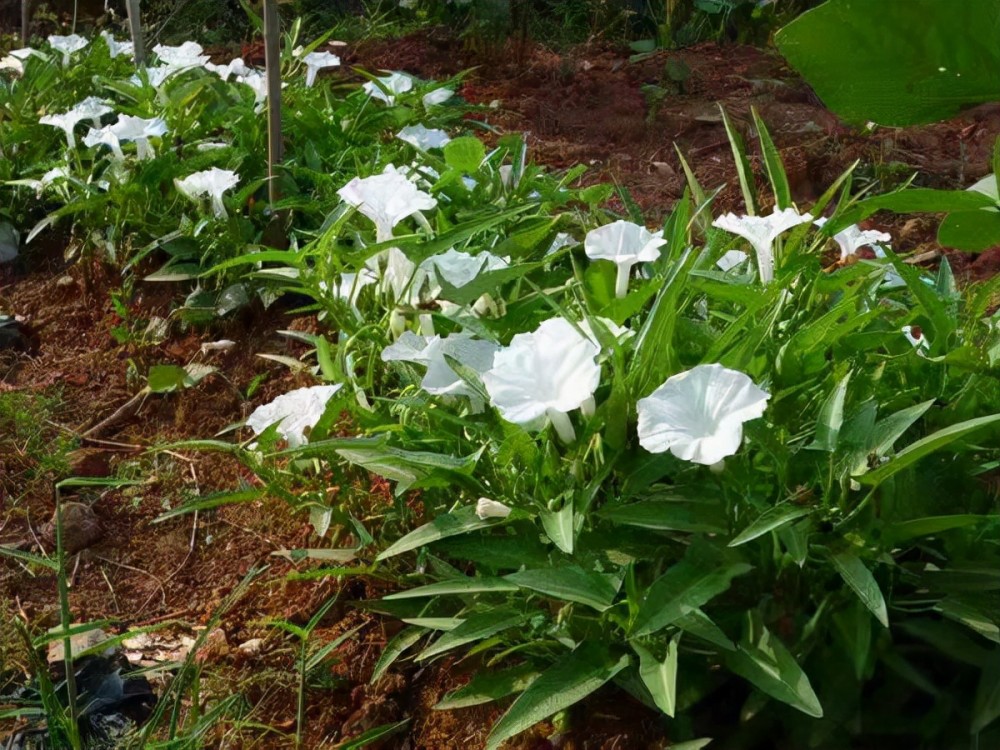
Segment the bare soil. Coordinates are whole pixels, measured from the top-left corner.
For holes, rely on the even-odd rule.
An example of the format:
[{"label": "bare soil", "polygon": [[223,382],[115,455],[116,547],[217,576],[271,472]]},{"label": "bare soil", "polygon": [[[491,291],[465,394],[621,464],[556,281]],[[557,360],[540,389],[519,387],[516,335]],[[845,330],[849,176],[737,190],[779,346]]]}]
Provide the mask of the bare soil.
[{"label": "bare soil", "polygon": [[[103,540],[82,555],[70,595],[76,620],[113,619],[120,629],[163,623],[166,633],[194,636],[249,571],[264,568],[222,619],[201,655],[208,695],[245,694],[251,721],[275,728],[269,733],[222,724],[208,746],[292,747],[296,704],[293,643],[266,622],[276,617],[302,624],[332,595],[339,599],[314,635],[319,645],[356,626],[359,631],[337,650],[327,686],[308,690],[305,747],[328,747],[378,725],[409,718],[408,729],[382,743],[382,748],[478,749],[505,705],[440,712],[431,709],[447,692],[464,683],[480,665],[447,658],[423,668],[399,667],[369,687],[374,663],[399,624],[366,613],[362,603],[385,592],[384,584],[368,577],[296,577],[316,566],[275,556],[274,551],[321,545],[306,517],[275,497],[153,523],[159,515],[191,498],[254,483],[254,478],[223,454],[148,450],[183,439],[210,437],[246,416],[254,406],[308,381],[258,353],[299,357],[305,347],[275,332],[281,329],[315,330],[317,322],[276,309],[256,309],[203,330],[174,325],[163,344],[112,335],[123,323],[110,298],[120,281],[100,266],[64,266],[58,257],[36,257],[30,270],[0,280],[0,312],[22,315],[38,335],[41,349],[33,355],[0,352],[0,392],[61,394],[62,407],[43,428],[51,436],[79,436],[133,398],[151,364],[207,362],[221,371],[187,392],[149,396],[138,408],[72,454],[68,471],[36,474],[39,461],[0,434],[0,543],[24,539],[53,513],[53,483],[70,474],[131,477],[142,483],[127,488],[80,490],[107,528]],[[593,44],[559,54],[530,43],[473,49],[435,29],[399,40],[366,42],[348,50],[344,64],[442,77],[473,68],[459,91],[467,100],[491,106],[478,113],[489,139],[506,132],[525,132],[533,160],[558,169],[580,162],[591,166],[585,180],[613,182],[627,189],[652,222],[660,220],[682,193],[685,182],[674,145],[685,154],[706,189],[722,186],[715,211],[743,208],[717,101],[722,103],[752,144],[750,108],[756,106],[782,151],[797,200],[811,200],[857,158],[860,178],[884,189],[919,171],[918,185],[962,188],[987,173],[990,152],[1000,129],[1000,107],[981,107],[953,121],[925,127],[862,133],[841,124],[775,54],[750,47],[703,45],[630,64],[628,50]],[[510,743],[509,748],[639,749],[667,746],[666,724],[620,691],[605,688],[572,715],[568,734],[544,724]],[[0,557],[0,606],[37,629],[58,622],[55,578]],[[969,281],[992,277],[1000,264],[1000,248],[972,257],[936,245],[934,218],[884,215],[870,223],[892,233],[899,252],[945,252],[960,278]],[[130,321],[168,318],[181,287],[139,282],[128,304]],[[662,74],[669,58],[683,60],[691,76],[651,114],[642,86],[671,84]],[[230,351],[201,354],[202,343],[225,338],[238,342]],[[388,500],[386,486],[361,487],[375,509]],[[264,382],[249,399],[243,394],[261,376]],[[258,637],[264,642],[255,648],[240,648]]]}]

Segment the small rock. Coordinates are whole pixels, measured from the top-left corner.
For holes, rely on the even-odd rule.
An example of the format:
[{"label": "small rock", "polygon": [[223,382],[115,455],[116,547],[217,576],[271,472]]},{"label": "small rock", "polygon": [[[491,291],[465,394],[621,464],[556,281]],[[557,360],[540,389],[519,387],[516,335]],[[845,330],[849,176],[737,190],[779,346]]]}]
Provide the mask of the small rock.
[{"label": "small rock", "polygon": [[248,655],[256,655],[260,653],[264,643],[264,639],[260,638],[252,638],[239,645],[238,649],[242,652]]}]

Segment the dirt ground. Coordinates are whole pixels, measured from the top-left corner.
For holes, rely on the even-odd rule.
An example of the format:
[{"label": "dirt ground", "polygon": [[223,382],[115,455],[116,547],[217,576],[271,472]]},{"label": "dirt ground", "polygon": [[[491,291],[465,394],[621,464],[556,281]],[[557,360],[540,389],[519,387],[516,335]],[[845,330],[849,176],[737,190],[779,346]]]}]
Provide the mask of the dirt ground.
[{"label": "dirt ground", "polygon": [[[423,668],[407,665],[394,668],[373,687],[367,685],[378,656],[399,625],[366,613],[363,603],[384,593],[384,584],[366,576],[312,578],[291,575],[317,567],[272,555],[276,550],[321,546],[306,517],[277,498],[227,506],[154,524],[155,517],[191,498],[254,483],[254,478],[225,456],[179,449],[149,453],[150,446],[213,435],[246,416],[254,406],[309,381],[257,353],[299,357],[305,347],[275,332],[281,329],[315,330],[316,322],[278,309],[251,311],[203,330],[175,325],[162,344],[114,334],[124,322],[111,298],[121,281],[96,267],[85,277],[79,264],[66,267],[57,253],[40,255],[22,275],[0,277],[0,312],[22,315],[40,338],[40,351],[31,355],[0,352],[0,393],[60,394],[62,403],[42,427],[49,440],[80,435],[131,400],[150,364],[205,362],[221,370],[190,391],[148,397],[138,408],[81,445],[61,471],[36,472],[39,460],[0,436],[0,544],[25,538],[53,512],[53,483],[69,475],[133,477],[141,484],[112,490],[87,489],[79,496],[93,505],[106,530],[102,541],[83,554],[70,596],[77,621],[111,618],[120,629],[164,623],[163,638],[192,637],[210,621],[222,601],[251,569],[266,568],[223,616],[201,657],[209,693],[243,692],[247,700],[244,720],[272,726],[275,733],[235,729],[208,740],[210,747],[291,747],[297,692],[292,643],[266,621],[275,617],[302,624],[332,595],[339,599],[315,634],[321,644],[356,626],[360,629],[339,648],[326,685],[308,691],[305,747],[331,747],[372,727],[408,718],[409,726],[380,747],[438,750],[479,748],[504,705],[437,713],[430,708],[480,666],[445,658]],[[437,29],[391,42],[368,42],[348,50],[344,64],[442,77],[474,67],[459,91],[469,101],[491,105],[476,116],[497,133],[523,131],[534,160],[557,169],[585,162],[589,181],[612,181],[626,188],[653,222],[660,220],[683,191],[684,177],[673,145],[679,146],[708,190],[723,186],[715,211],[742,209],[728,145],[716,104],[721,101],[746,136],[751,136],[750,106],[757,107],[783,153],[797,200],[812,200],[854,160],[861,159],[857,183],[886,190],[918,170],[917,185],[963,188],[986,173],[994,140],[1000,132],[1000,107],[982,107],[945,124],[864,134],[840,124],[774,54],[749,47],[705,45],[630,63],[628,50],[591,45],[560,54],[529,44],[472,49]],[[546,724],[509,744],[510,748],[622,749],[667,747],[666,725],[622,692],[606,688],[572,715],[570,732],[558,735]],[[7,618],[21,617],[37,628],[58,622],[54,578],[0,557],[0,602]],[[961,280],[990,278],[1000,263],[1000,248],[969,257],[936,246],[934,218],[879,215],[869,223],[892,233],[897,252],[946,252]],[[178,286],[140,282],[126,304],[131,321],[170,317],[172,301],[185,292]],[[683,61],[691,76],[651,114],[642,86],[671,84],[662,71],[669,59]],[[232,350],[202,354],[200,345],[222,338],[239,342]],[[374,507],[387,500],[385,487],[365,487]],[[243,397],[251,383],[263,381],[250,400]]]}]

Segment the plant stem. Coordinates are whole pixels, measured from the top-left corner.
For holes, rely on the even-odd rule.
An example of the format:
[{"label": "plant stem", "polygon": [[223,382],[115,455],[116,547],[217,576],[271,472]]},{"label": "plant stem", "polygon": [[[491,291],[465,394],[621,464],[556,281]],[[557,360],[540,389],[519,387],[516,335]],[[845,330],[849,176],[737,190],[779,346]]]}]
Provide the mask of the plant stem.
[{"label": "plant stem", "polygon": [[265,55],[268,111],[268,177],[269,201],[272,205],[278,202],[281,196],[276,177],[276,166],[283,158],[281,111],[281,84],[279,23],[276,0],[264,0],[263,10],[264,20]]},{"label": "plant stem", "polygon": [[133,58],[137,68],[142,66],[145,62],[145,54],[144,43],[141,24],[141,18],[139,4],[139,0],[127,0],[126,4],[126,8],[130,32],[133,44]]},{"label": "plant stem", "polygon": [[615,293],[616,298],[623,298],[627,295],[628,289],[628,285],[630,276],[631,266],[624,264],[619,264],[617,268],[616,286]]},{"label": "plant stem", "polygon": [[553,426],[562,442],[568,444],[574,442],[576,438],[575,431],[567,413],[550,408],[546,410],[546,414]]},{"label": "plant stem", "polygon": [[78,718],[77,697],[71,638],[69,631],[72,624],[72,617],[69,599],[69,590],[65,562],[65,553],[63,539],[63,524],[61,495],[58,487],[55,492],[56,506],[56,549],[58,569],[57,577],[60,611],[60,621],[63,634],[63,658],[67,691],[67,701],[68,723],[66,730],[71,747],[76,750],[82,747],[79,731]]}]

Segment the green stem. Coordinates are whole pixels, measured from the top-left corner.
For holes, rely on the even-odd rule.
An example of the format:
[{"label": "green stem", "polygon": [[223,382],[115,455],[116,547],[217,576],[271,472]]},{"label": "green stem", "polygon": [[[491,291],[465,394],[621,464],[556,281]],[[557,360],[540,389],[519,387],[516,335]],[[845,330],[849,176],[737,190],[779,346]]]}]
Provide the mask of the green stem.
[{"label": "green stem", "polygon": [[77,697],[71,638],[69,631],[72,624],[72,616],[69,599],[69,588],[65,563],[65,553],[63,539],[63,528],[62,505],[60,493],[56,488],[56,548],[58,571],[57,575],[61,625],[63,632],[63,657],[67,690],[67,701],[68,723],[66,730],[71,747],[77,750],[82,747],[81,738],[79,733]]}]

